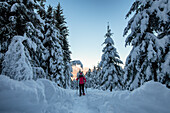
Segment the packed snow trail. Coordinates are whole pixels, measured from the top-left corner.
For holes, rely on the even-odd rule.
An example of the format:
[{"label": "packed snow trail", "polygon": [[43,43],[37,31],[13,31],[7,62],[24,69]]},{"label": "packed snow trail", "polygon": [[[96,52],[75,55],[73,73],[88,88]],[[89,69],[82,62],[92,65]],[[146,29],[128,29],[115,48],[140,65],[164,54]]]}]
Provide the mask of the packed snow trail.
[{"label": "packed snow trail", "polygon": [[0,75],[0,113],[170,113],[170,103],[169,105],[170,99],[170,89],[166,88],[166,86],[160,83],[151,81],[146,83],[142,86],[138,88],[131,92],[127,91],[114,91],[112,92],[93,89],[89,89],[85,96],[79,97],[76,90],[66,89],[61,88],[56,85],[56,83],[50,81],[45,79],[39,79],[35,81],[34,80],[22,81],[17,81],[10,78],[6,76]]},{"label": "packed snow trail", "polygon": [[86,94],[85,96],[81,96],[81,97],[77,95],[79,94],[75,93],[75,91],[71,93],[75,94],[74,95],[73,100],[74,100],[74,104],[73,109],[74,113],[100,113],[98,108],[96,106],[95,108],[96,102],[93,106],[92,103],[89,101],[92,100],[98,99],[96,95],[95,96],[94,92],[91,91],[87,93]]},{"label": "packed snow trail", "polygon": [[[73,110],[74,112],[72,113],[122,113],[124,112],[119,112],[119,109],[120,109],[122,108],[118,107],[117,108],[113,106],[112,105],[110,102],[114,103],[118,103],[119,102],[114,102],[114,100],[112,98],[113,92],[103,91],[98,90],[94,89],[88,89],[88,93],[84,96],[79,97],[78,94],[72,91],[72,94],[75,96],[73,97],[74,103]],[[118,112],[117,112],[113,112],[117,110]]]},{"label": "packed snow trail", "polygon": [[73,113],[89,113],[87,112],[91,113],[92,112],[87,111],[88,109],[88,107],[87,102],[88,104],[87,100],[87,96],[77,97],[75,95],[74,100],[73,112],[74,111]]}]

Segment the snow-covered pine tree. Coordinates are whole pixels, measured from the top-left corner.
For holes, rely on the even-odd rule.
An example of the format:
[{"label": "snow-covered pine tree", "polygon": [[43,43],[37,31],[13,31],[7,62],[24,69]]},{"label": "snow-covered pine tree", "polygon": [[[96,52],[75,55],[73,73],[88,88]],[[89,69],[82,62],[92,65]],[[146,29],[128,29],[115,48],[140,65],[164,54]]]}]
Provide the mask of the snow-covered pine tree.
[{"label": "snow-covered pine tree", "polygon": [[64,75],[66,79],[64,80],[66,80],[65,83],[66,83],[64,87],[67,88],[71,87],[70,86],[71,79],[72,73],[71,74],[72,70],[70,59],[71,60],[70,56],[71,52],[69,49],[69,45],[67,37],[69,33],[68,30],[68,26],[67,28],[65,18],[63,14],[63,9],[61,7],[60,3],[59,3],[54,12],[54,17],[57,21],[56,26],[59,30],[61,35],[59,38],[61,42],[60,43],[63,50],[64,64]]},{"label": "snow-covered pine tree", "polygon": [[14,31],[9,28],[11,27],[8,27],[13,25],[9,24],[9,14],[11,5],[9,4],[5,1],[1,1],[0,4],[0,15],[1,13],[0,18],[0,74],[2,70],[2,63],[4,59],[4,56],[6,52],[8,49],[9,42],[8,38],[9,40],[11,33],[12,35]]},{"label": "snow-covered pine tree", "polygon": [[47,78],[51,80],[56,82],[59,86],[64,87],[65,83],[65,78],[63,74],[64,70],[63,53],[62,47],[61,47],[59,38],[58,38],[60,35],[59,30],[56,28],[55,23],[57,22],[54,18],[53,12],[53,8],[49,5],[46,15],[45,22],[45,40],[43,42],[44,45],[48,51],[48,56],[46,62],[46,66],[47,64],[46,72],[48,75],[48,77]]},{"label": "snow-covered pine tree", "polygon": [[76,81],[75,79],[71,81],[71,89],[75,89],[74,90],[78,88],[78,81]]},{"label": "snow-covered pine tree", "polygon": [[92,83],[91,87],[94,88],[96,87],[96,84],[94,83],[96,83],[98,78],[97,77],[97,70],[95,66],[94,67],[92,71],[91,76],[92,80],[91,78],[91,85]]},{"label": "snow-covered pine tree", "polygon": [[114,43],[111,37],[112,35],[111,30],[108,24],[107,28],[107,32],[105,36],[106,38],[103,44],[107,45],[103,48],[102,53],[103,51],[103,53],[100,64],[99,64],[102,69],[101,70],[99,76],[100,74],[99,78],[101,82],[100,87],[101,85],[101,89],[105,90],[110,89],[108,90],[112,91],[112,89],[118,90],[116,89],[122,89],[122,84],[121,82],[122,78],[123,70],[119,64],[123,64],[123,62],[121,61],[119,56],[117,52],[115,46],[114,48]]},{"label": "snow-covered pine tree", "polygon": [[100,89],[100,85],[101,83],[100,79],[99,79],[102,73],[100,73],[102,68],[100,67],[100,63],[97,64],[96,72],[97,70],[95,79],[94,84],[94,88],[96,89]]},{"label": "snow-covered pine tree", "polygon": [[[43,50],[44,48],[42,44],[40,39],[43,39],[43,35],[40,30],[39,31],[42,22],[41,19],[38,14],[36,14],[35,10],[39,8],[39,5],[36,0],[26,0],[22,1],[16,0],[18,1],[10,0],[4,0],[4,1],[0,3],[1,6],[4,6],[2,7],[0,7],[2,14],[1,19],[2,19],[0,31],[2,42],[1,42],[3,46],[1,50],[2,53],[4,54],[7,50],[8,47],[11,42],[12,38],[16,35],[21,35],[22,37],[25,33],[25,38],[29,38],[23,42],[24,45],[30,53],[31,61],[31,66],[34,67],[33,70],[34,72],[39,70],[40,69],[39,71],[42,71],[41,66],[42,61],[43,63]],[[2,57],[1,57],[2,59],[4,58]],[[36,46],[31,46],[34,45]]]},{"label": "snow-covered pine tree", "polygon": [[92,73],[90,68],[86,73],[85,75],[87,82],[86,81],[87,88],[91,88],[92,86],[92,81],[91,83],[92,80],[91,75]]},{"label": "snow-covered pine tree", "polygon": [[134,14],[132,18],[129,21],[127,26],[124,31],[124,36],[126,35],[129,30],[130,32],[126,39],[126,45],[130,45],[130,43],[133,47],[129,55],[126,60],[125,71],[125,80],[126,88],[132,90],[140,86],[145,82],[150,80],[159,81],[168,85],[170,84],[170,76],[169,78],[170,73],[169,68],[170,70],[169,50],[170,40],[170,2],[169,0],[136,0],[133,4],[130,10],[126,16],[126,18],[130,16],[128,15]]},{"label": "snow-covered pine tree", "polygon": [[65,66],[64,71],[65,80],[65,84],[64,88],[70,88],[71,84],[71,77],[73,77],[72,70],[71,62],[69,61],[65,62],[64,63],[64,68]]},{"label": "snow-covered pine tree", "polygon": [[12,41],[9,46],[8,50],[5,54],[4,60],[3,63],[3,67],[2,74],[8,76],[12,79],[17,80],[28,80],[33,78],[33,70],[30,63],[31,59],[31,56],[30,58],[29,53],[27,49],[23,44],[23,41],[27,39],[26,38],[21,36],[16,36],[12,38]]},{"label": "snow-covered pine tree", "polygon": [[36,0],[38,1],[40,5],[37,11],[37,12],[43,20],[44,20],[46,16],[45,3],[43,3],[47,1],[45,0]]}]

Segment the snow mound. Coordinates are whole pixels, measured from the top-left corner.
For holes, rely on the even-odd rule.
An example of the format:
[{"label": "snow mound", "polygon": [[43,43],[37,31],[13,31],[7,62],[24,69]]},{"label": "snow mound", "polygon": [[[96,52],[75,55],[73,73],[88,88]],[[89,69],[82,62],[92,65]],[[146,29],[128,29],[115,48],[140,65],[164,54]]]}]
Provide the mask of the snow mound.
[{"label": "snow mound", "polygon": [[166,86],[156,82],[151,81],[146,83],[143,86],[131,92],[129,91],[112,91],[114,92],[95,90],[89,89],[88,92],[87,100],[87,104],[84,104],[88,107],[87,108],[92,110],[93,111],[92,113],[136,113],[169,113],[170,103],[169,105],[170,99],[170,91]]},{"label": "snow mound", "polygon": [[2,75],[0,75],[0,113],[55,113],[68,112],[68,106],[70,107],[72,106],[70,100],[71,102],[70,94],[65,92],[64,89],[60,88],[54,83],[48,80],[44,79],[40,79],[36,81],[31,80],[27,81],[19,81],[13,80],[6,76]]},{"label": "snow mound", "polygon": [[148,82],[139,88],[131,92],[129,91],[116,91],[112,93],[108,92],[104,94],[104,95],[100,93],[95,97],[99,98],[95,100],[91,98],[89,99],[91,104],[93,104],[89,106],[97,107],[96,110],[97,108],[100,112],[101,113],[168,113],[170,112],[169,107],[170,109],[170,103],[169,105],[170,99],[170,91],[166,86],[156,82],[151,81],[149,82]]},{"label": "snow mound", "polygon": [[152,81],[146,83],[139,88],[132,91],[133,92],[127,91],[113,91],[113,92],[97,90],[98,89],[90,89],[86,92],[86,96],[80,97],[77,94],[75,90],[65,89],[58,87],[55,83],[45,79],[39,79],[36,81],[31,80],[23,81],[17,81],[9,78],[9,77],[0,74],[0,113],[81,113],[138,113],[169,113],[170,103],[169,105],[170,99],[170,89],[166,88],[166,86],[156,82]]},{"label": "snow mound", "polygon": [[139,113],[168,113],[170,112],[169,107],[170,109],[170,103],[169,105],[170,99],[169,94],[170,96],[170,91],[166,86],[161,84],[162,83],[153,82],[155,81],[151,81],[144,84],[144,85],[137,89],[131,92],[127,91],[122,91],[124,92],[119,91],[114,93],[112,96],[112,101],[110,101],[111,105],[114,109],[115,112],[113,113],[136,113],[136,111]]}]

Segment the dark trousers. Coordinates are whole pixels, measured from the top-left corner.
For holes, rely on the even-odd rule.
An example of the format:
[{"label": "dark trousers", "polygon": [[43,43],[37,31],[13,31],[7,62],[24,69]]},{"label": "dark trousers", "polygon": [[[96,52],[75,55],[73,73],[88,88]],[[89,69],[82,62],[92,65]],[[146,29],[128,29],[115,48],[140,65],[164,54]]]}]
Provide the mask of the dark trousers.
[{"label": "dark trousers", "polygon": [[84,84],[79,84],[79,93],[81,97],[81,95],[82,91],[84,95]]}]

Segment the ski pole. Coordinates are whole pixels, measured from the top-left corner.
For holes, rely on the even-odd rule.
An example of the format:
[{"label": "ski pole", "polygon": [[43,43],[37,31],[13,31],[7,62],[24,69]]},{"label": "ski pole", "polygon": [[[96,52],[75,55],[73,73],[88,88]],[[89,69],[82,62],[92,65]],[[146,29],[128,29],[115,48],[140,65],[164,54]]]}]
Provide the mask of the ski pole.
[{"label": "ski pole", "polygon": [[87,84],[85,82],[86,93],[87,95]]},{"label": "ski pole", "polygon": [[[78,96],[78,85],[76,84],[77,85],[76,88],[76,93]],[[77,80],[77,82],[78,82],[78,81]]]},{"label": "ski pole", "polygon": [[77,79],[77,95],[80,95],[78,94],[79,86],[79,81]]}]

